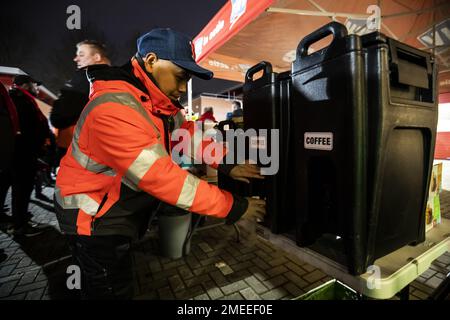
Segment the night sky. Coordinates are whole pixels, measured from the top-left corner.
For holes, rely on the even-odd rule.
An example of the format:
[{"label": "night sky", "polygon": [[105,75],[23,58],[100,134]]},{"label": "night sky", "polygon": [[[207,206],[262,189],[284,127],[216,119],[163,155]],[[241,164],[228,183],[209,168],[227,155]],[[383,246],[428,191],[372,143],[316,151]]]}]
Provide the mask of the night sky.
[{"label": "night sky", "polygon": [[[0,13],[0,65],[20,68],[43,82],[45,86],[57,94],[64,81],[70,78],[76,69],[73,60],[76,43],[87,38],[101,41],[107,45],[114,65],[124,64],[136,51],[136,37],[156,27],[170,27],[193,37],[198,34],[213,16],[217,13],[227,0],[133,0],[121,1],[91,0],[73,1],[63,0],[53,1],[10,0],[2,2]],[[232,82],[217,80],[208,81],[194,80],[194,93],[207,92],[216,93],[224,88],[234,86]],[[78,5],[81,10],[81,30],[69,30],[66,26],[66,22],[70,15],[66,11],[69,5]]]}]

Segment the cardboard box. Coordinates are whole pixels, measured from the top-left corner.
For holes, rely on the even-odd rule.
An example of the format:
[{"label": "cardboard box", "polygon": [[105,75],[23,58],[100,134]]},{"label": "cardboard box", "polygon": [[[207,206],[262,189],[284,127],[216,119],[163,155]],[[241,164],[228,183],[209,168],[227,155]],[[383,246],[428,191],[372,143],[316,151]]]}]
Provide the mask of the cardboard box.
[{"label": "cardboard box", "polygon": [[430,182],[428,199],[425,213],[426,217],[426,231],[428,231],[434,227],[441,222],[441,218],[440,203],[439,195],[442,190],[442,163],[434,164]]}]

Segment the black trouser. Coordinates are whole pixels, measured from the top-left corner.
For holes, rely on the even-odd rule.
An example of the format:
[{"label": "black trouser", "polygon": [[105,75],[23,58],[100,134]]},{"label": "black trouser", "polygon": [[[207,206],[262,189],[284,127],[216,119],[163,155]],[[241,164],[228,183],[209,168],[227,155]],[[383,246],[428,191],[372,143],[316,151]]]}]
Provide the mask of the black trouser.
[{"label": "black trouser", "polygon": [[37,168],[37,159],[32,156],[28,155],[16,160],[11,171],[5,171],[1,174],[0,181],[0,205],[4,205],[6,194],[10,186],[12,186],[11,202],[13,222],[15,228],[19,228],[25,224],[28,220],[27,213],[32,191],[34,186],[35,177]]},{"label": "black trouser", "polygon": [[45,181],[46,177],[46,172],[42,169],[38,169],[36,172],[35,183],[34,187],[36,196],[42,195],[43,185]]},{"label": "black trouser", "polygon": [[27,216],[29,203],[34,186],[35,177],[37,169],[37,158],[34,158],[27,161],[19,161],[17,165],[14,166],[12,189],[12,213],[14,226],[18,228],[27,222]]},{"label": "black trouser", "polygon": [[0,209],[1,211],[4,205],[5,205],[6,197],[8,191],[12,183],[12,173],[10,168],[6,170],[0,170]]},{"label": "black trouser", "polygon": [[131,299],[133,296],[133,261],[131,253],[131,239],[123,236],[78,236],[72,235],[68,237],[75,263],[80,267],[81,273],[81,299]]}]

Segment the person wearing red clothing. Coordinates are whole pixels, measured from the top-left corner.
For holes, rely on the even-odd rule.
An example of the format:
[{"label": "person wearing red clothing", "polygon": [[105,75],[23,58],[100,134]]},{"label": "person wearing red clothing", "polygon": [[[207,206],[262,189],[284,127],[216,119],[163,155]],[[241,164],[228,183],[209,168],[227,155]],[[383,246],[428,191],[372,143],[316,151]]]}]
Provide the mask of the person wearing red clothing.
[{"label": "person wearing red clothing", "polygon": [[10,181],[11,171],[13,167],[13,159],[15,140],[17,135],[20,134],[20,128],[18,116],[16,108],[9,96],[7,89],[1,82],[0,85],[0,138],[2,154],[0,158],[0,223],[9,221],[9,217],[5,213],[9,208],[4,205],[7,192],[10,186]]},{"label": "person wearing red clothing", "polygon": [[[194,123],[185,121],[178,101],[181,95],[186,92],[187,82],[193,75],[207,80],[212,78],[213,73],[196,65],[191,39],[183,34],[170,29],[158,28],[145,34],[137,40],[138,53],[123,67],[89,66],[86,71],[92,84],[89,102],[85,107],[75,127],[72,143],[62,161],[57,178],[55,192],[55,207],[61,231],[69,236],[74,258],[82,271],[81,294],[86,299],[114,298],[129,299],[133,297],[132,262],[130,251],[130,242],[145,234],[151,214],[163,203],[203,215],[208,215],[226,219],[227,223],[233,223],[242,218],[262,218],[265,213],[265,201],[243,198],[213,186],[182,169],[172,160],[172,133],[177,129],[185,129],[190,135],[194,135]],[[199,158],[236,179],[262,178],[258,167],[249,164],[235,165],[226,165],[221,162],[227,151],[222,145],[212,154],[201,152],[214,141],[194,140],[194,145],[190,150],[189,156]]]},{"label": "person wearing red clothing", "polygon": [[35,99],[38,93],[37,87],[40,83],[27,75],[17,75],[14,79],[13,85],[9,93],[10,97],[16,108],[20,127],[20,133],[16,134],[14,140],[15,143],[12,169],[9,176],[2,176],[1,186],[2,194],[12,185],[12,224],[8,229],[8,233],[16,235],[31,236],[36,236],[44,231],[40,228],[36,228],[37,225],[30,221],[31,215],[28,211],[29,204],[37,170],[38,160],[38,156],[44,146],[47,138],[49,138],[50,131],[47,119],[40,109]]},{"label": "person wearing red clothing", "polygon": [[204,112],[200,117],[198,120],[199,121],[208,121],[217,122],[213,114],[213,108],[211,107],[206,107],[204,110]]}]

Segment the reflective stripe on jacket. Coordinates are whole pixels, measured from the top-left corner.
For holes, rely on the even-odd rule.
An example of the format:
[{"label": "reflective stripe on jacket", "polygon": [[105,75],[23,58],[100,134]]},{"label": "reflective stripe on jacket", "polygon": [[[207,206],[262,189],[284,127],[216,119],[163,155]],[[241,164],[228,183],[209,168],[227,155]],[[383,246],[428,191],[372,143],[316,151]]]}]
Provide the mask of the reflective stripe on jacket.
[{"label": "reflective stripe on jacket", "polygon": [[[242,205],[237,210],[230,193],[213,186],[183,170],[173,162],[166,148],[169,144],[164,129],[163,116],[175,117],[180,110],[151,82],[134,59],[132,69],[133,75],[148,89],[149,95],[129,82],[120,80],[96,80],[93,84],[89,102],[84,109],[75,128],[72,143],[66,155],[62,160],[57,178],[55,194],[58,218],[63,232],[84,235],[120,234],[136,237],[145,224],[149,216],[160,200],[187,210],[201,214],[224,218],[234,210],[233,215],[239,218],[245,210]],[[185,122],[180,125],[191,130],[192,124]]]}]

